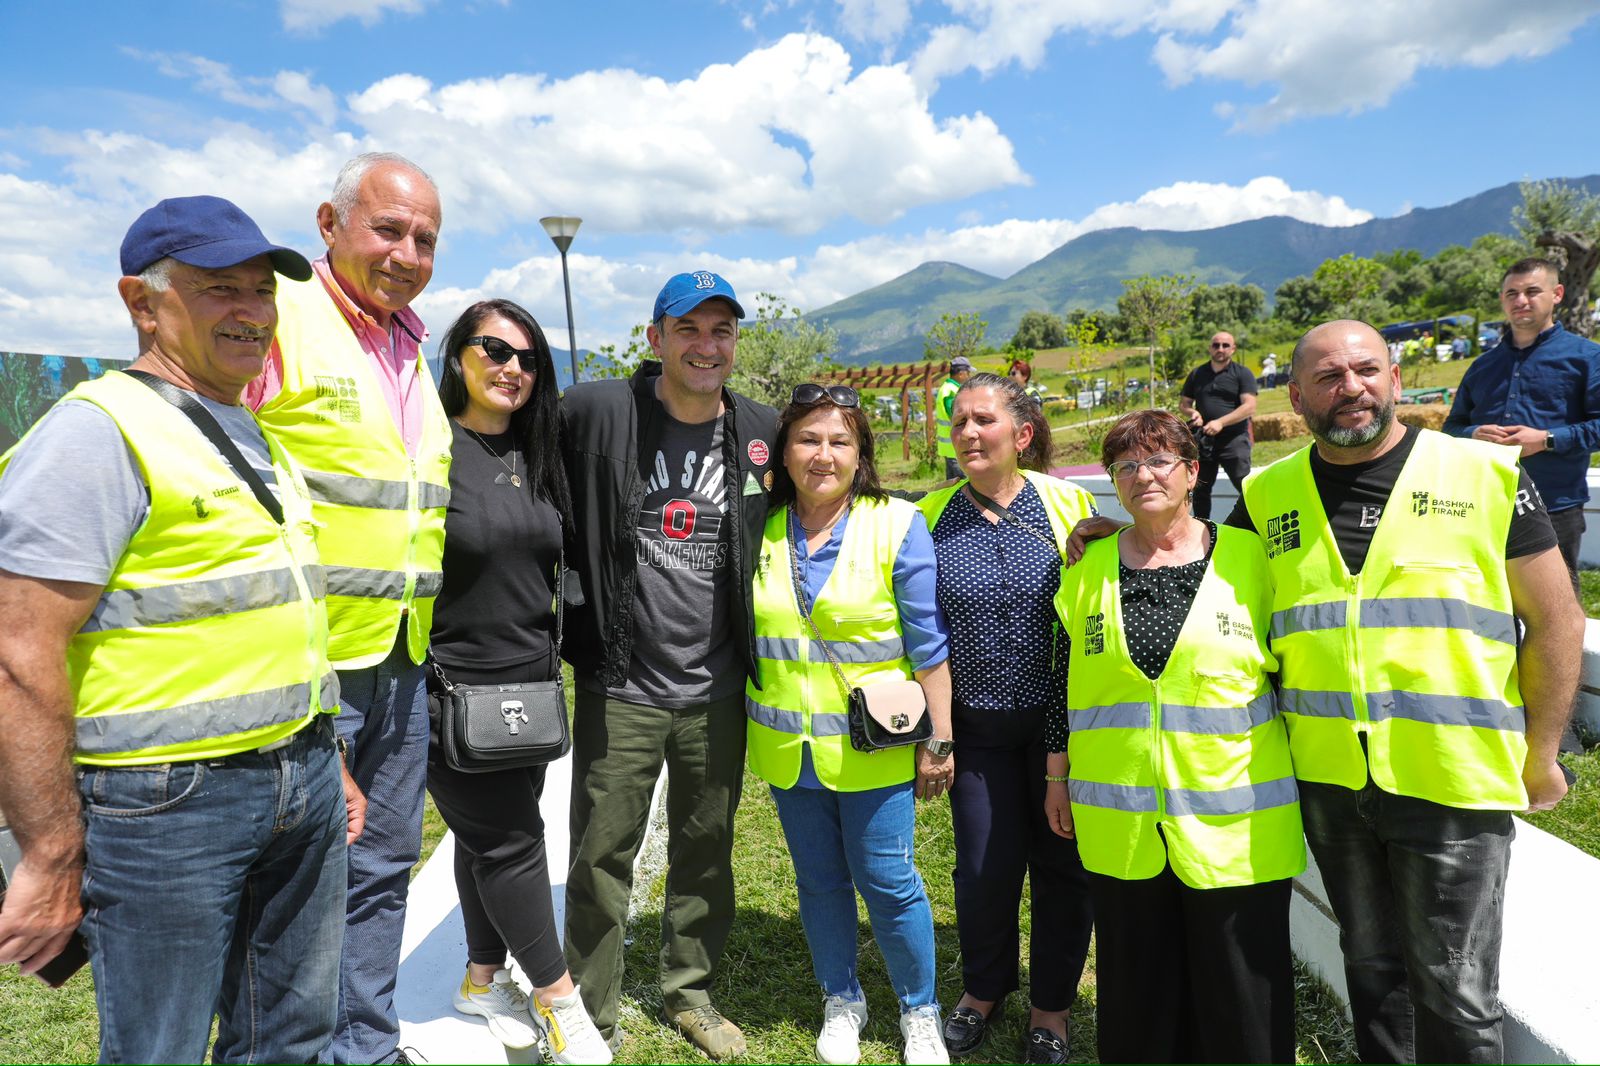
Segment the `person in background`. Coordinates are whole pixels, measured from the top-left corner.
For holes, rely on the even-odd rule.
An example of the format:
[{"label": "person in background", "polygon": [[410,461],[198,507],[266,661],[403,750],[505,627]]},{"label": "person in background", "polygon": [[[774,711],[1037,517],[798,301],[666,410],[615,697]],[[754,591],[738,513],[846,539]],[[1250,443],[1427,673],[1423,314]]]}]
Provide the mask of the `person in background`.
[{"label": "person in background", "polygon": [[950,438],[951,423],[950,417],[955,395],[961,386],[973,373],[972,363],[966,357],[958,356],[950,361],[948,376],[941,384],[935,395],[935,413],[937,454],[944,459],[945,477],[950,480],[959,477],[959,467]]},{"label": "person in background", "polygon": [[[950,738],[948,636],[935,599],[935,556],[923,517],[911,503],[888,497],[877,484],[872,432],[853,388],[802,383],[780,415],[776,443],[781,460],[752,589],[759,667],[746,686],[749,769],[770,785],[795,870],[801,921],[825,1002],[816,1053],[824,1063],[856,1063],[868,1009],[857,975],[857,890],[862,894],[899,1003],[905,1063],[947,1063],[935,986],[935,947],[931,909],[914,863],[915,798],[933,799],[949,790],[955,766]],[[913,677],[923,686],[934,737],[925,743],[864,753],[852,747],[847,722],[848,688]]]},{"label": "person in background", "polygon": [[328,586],[329,656],[340,676],[341,710],[335,725],[347,746],[350,773],[372,802],[366,831],[351,849],[338,1030],[330,1055],[338,1064],[403,1061],[394,998],[411,870],[420,857],[428,735],[423,665],[440,576],[452,434],[420,348],[427,331],[410,305],[430,281],[441,222],[439,195],[433,181],[415,163],[391,153],[368,153],[348,161],[338,173],[330,199],[317,207],[316,224],[328,252],[312,264],[315,277],[279,286],[279,330],[262,374],[247,386],[242,400],[306,472]]},{"label": "person in background", "polygon": [[1043,387],[1032,383],[1032,364],[1022,359],[1016,359],[1011,363],[1006,376],[1020,386],[1027,397],[1035,402],[1041,404],[1045,391]]},{"label": "person in background", "polygon": [[1192,517],[1187,500],[1197,477],[1198,449],[1182,421],[1161,410],[1124,415],[1105,436],[1101,458],[1134,522],[1116,536],[1095,542],[1063,579],[1056,604],[1072,638],[1066,715],[1071,736],[1065,754],[1051,754],[1047,809],[1054,831],[1076,839],[1092,885],[1095,912],[1099,1059],[1103,1062],[1292,1062],[1295,1056],[1293,971],[1289,934],[1291,879],[1305,868],[1305,847],[1287,736],[1276,706],[1271,675],[1278,665],[1269,650],[1272,586],[1259,536]]},{"label": "person in background", "polygon": [[[552,429],[559,423],[558,396],[550,350],[541,328],[525,309],[507,300],[488,300],[469,306],[447,331],[440,346],[442,407],[452,420],[453,452],[441,591],[436,604],[431,635],[429,693],[443,693],[443,684],[492,685],[545,681],[559,676],[554,602],[561,592],[562,535],[572,512],[565,474]],[[468,773],[452,769],[439,747],[439,721],[432,720],[427,786],[454,839],[454,869],[467,943],[467,971],[452,1000],[461,1013],[480,1016],[507,1048],[527,1048],[542,1039],[552,1062],[608,1064],[612,1053],[594,1026],[568,971],[555,921],[540,805],[546,766]],[[508,949],[534,986],[534,1009],[505,966]]]},{"label": "person in background", "polygon": [[1258,388],[1254,375],[1235,359],[1236,341],[1230,333],[1218,332],[1210,339],[1210,361],[1191,370],[1182,388],[1180,408],[1199,438],[1199,477],[1194,488],[1193,514],[1201,520],[1210,518],[1212,488],[1220,466],[1236,489],[1240,489],[1251,465],[1250,419],[1256,408]]},{"label": "person in background", "polygon": [[953,1055],[968,1054],[982,1042],[1005,997],[1018,987],[1019,909],[1024,878],[1030,886],[1030,1021],[1022,1060],[1031,1063],[1065,1063],[1069,1044],[1069,1013],[1085,963],[1093,921],[1087,879],[1074,842],[1055,835],[1044,816],[1046,753],[1065,751],[1066,643],[1052,604],[1061,580],[1064,543],[1077,521],[1095,513],[1091,495],[1075,484],[1047,476],[1052,436],[1042,413],[1015,379],[976,373],[956,395],[952,436],[966,481],[928,494],[920,503],[932,534],[938,561],[938,602],[950,629],[953,737],[959,756],[950,797],[956,854],[953,876],[964,993],[944,1024],[945,1043]]}]

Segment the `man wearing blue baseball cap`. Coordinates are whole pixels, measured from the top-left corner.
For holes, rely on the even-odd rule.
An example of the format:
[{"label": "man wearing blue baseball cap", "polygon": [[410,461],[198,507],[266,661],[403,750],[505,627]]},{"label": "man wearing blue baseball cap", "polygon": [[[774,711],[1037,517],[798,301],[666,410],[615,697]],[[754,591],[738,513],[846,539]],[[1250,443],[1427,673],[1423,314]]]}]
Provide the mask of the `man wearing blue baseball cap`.
[{"label": "man wearing blue baseball cap", "polygon": [[772,486],[776,411],[724,387],[733,369],[743,309],[727,280],[707,270],[669,278],[656,300],[647,336],[656,360],[645,361],[630,379],[575,384],[563,397],[562,447],[573,497],[575,566],[582,576],[587,603],[571,612],[576,638],[568,642],[577,674],[571,826],[573,858],[566,889],[566,948],[569,966],[600,1032],[619,1047],[617,1020],[627,906],[653,788],[664,763],[667,769],[669,850],[661,961],[662,1018],[715,1060],[745,1052],[745,1037],[710,1002],[709,989],[735,914],[730,852],[745,751],[744,682],[756,665],[750,591]]},{"label": "man wearing blue baseball cap", "polygon": [[0,960],[34,972],[66,944],[80,917],[95,977],[102,1062],[201,1062],[216,1018],[215,1061],[310,1062],[322,1055],[334,1035],[348,842],[361,832],[365,802],[343,770],[333,733],[339,688],[327,657],[327,625],[309,493],[294,465],[239,401],[241,389],[261,371],[277,322],[277,277],[309,278],[306,258],[267,241],[251,218],[227,200],[204,196],[166,199],[137,218],[122,244],[119,290],[138,334],[138,359],[68,393],[0,462],[0,612],[17,623],[0,632],[0,799],[24,852],[0,916]]}]

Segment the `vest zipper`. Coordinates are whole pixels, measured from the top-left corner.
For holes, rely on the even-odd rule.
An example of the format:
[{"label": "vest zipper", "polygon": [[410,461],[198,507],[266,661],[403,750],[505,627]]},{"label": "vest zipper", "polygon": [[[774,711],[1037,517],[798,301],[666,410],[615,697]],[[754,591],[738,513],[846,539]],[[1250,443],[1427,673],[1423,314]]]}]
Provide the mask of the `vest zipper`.
[{"label": "vest zipper", "polygon": [[1359,634],[1361,621],[1361,578],[1359,574],[1350,576],[1347,588],[1347,607],[1346,638],[1348,659],[1351,665],[1351,693],[1356,723],[1368,723],[1369,719],[1365,698],[1364,667],[1362,660]]},{"label": "vest zipper", "polygon": [[412,456],[408,461],[410,475],[408,489],[408,520],[409,530],[405,585],[403,590],[402,605],[408,630],[416,622],[411,617],[411,605],[414,598],[417,581],[416,559],[418,534],[420,529],[420,489],[418,479],[416,459]]},{"label": "vest zipper", "polygon": [[[299,594],[306,619],[307,649],[307,672],[319,709],[326,711],[320,704],[322,672],[319,668],[319,658],[317,654],[318,606],[311,593],[303,573],[301,561],[295,553],[287,525],[280,526],[280,532],[289,561],[291,572]],[[322,629],[326,628],[324,607],[324,619],[321,623]],[[293,487],[289,485],[287,491],[292,491]]]},{"label": "vest zipper", "polygon": [[1152,732],[1152,762],[1156,800],[1156,814],[1158,821],[1164,821],[1167,815],[1165,800],[1163,747],[1161,741],[1162,703],[1159,678],[1152,681],[1151,724]]}]

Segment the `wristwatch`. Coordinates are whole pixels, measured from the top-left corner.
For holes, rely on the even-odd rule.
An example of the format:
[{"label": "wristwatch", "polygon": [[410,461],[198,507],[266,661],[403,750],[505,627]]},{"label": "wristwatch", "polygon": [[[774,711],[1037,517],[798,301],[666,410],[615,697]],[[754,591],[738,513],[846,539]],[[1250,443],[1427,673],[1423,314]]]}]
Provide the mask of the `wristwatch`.
[{"label": "wristwatch", "polygon": [[952,753],[955,747],[953,739],[945,738],[936,738],[925,741],[925,746],[928,752],[938,758],[944,758]]},{"label": "wristwatch", "polygon": [[1546,431],[1545,450],[1553,450],[1554,442],[1554,436],[1553,431]]}]

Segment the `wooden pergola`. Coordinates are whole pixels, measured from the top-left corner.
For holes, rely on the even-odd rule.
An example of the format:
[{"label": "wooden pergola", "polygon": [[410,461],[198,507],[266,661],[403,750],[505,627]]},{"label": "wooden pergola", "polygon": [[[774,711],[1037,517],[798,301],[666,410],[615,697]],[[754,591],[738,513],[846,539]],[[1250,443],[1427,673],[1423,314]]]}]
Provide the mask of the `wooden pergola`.
[{"label": "wooden pergola", "polygon": [[934,415],[934,387],[949,375],[949,362],[939,362],[844,369],[819,376],[816,380],[824,384],[845,384],[857,389],[899,389],[903,459],[911,458],[909,438],[909,396],[912,388],[921,388],[924,399],[924,418],[929,451],[936,449],[936,419]]}]

